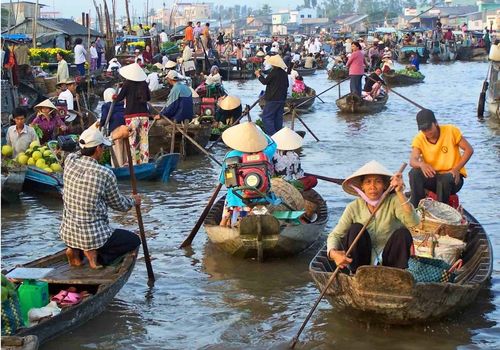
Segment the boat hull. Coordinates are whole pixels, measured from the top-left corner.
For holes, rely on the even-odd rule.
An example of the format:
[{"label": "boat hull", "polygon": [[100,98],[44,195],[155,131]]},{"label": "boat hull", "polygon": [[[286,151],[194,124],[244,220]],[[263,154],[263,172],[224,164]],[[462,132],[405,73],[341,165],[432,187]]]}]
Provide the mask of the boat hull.
[{"label": "boat hull", "polygon": [[1,185],[1,197],[2,201],[9,203],[14,202],[19,199],[19,193],[22,191],[24,183],[27,170],[25,167],[21,169],[12,169],[8,171],[8,173],[0,175],[2,176]]},{"label": "boat hull", "polygon": [[378,101],[367,101],[359,97],[352,94],[347,94],[337,100],[336,103],[339,108],[343,113],[357,114],[362,114],[375,113],[379,112],[384,108],[388,98],[387,94],[383,97],[376,100]]},{"label": "boat hull", "polygon": [[[310,109],[313,105],[315,101],[316,97],[316,91],[308,86],[306,89],[307,96],[303,97],[295,98],[287,98],[285,104],[285,111],[288,111],[295,107],[298,111],[305,111]],[[262,97],[259,101],[259,105],[262,109],[266,106],[266,102]]]},{"label": "boat hull", "polygon": [[[171,154],[166,154],[161,156],[155,161],[144,164],[134,165],[134,169],[136,180],[149,181],[161,179],[162,182],[167,182],[172,172],[176,169],[180,155],[176,152]],[[129,166],[118,168],[111,168],[118,180],[126,180],[130,179],[130,175]]]},{"label": "boat hull", "polygon": [[33,166],[28,166],[26,173],[24,184],[24,190],[47,194],[58,196],[62,195],[63,184],[62,175],[57,173],[49,173],[42,170]]},{"label": "boat hull", "polygon": [[300,74],[298,75],[304,76],[308,76],[312,75],[316,73],[317,68],[295,68],[295,70]]},{"label": "boat hull", "polygon": [[407,86],[422,83],[424,80],[424,78],[419,78],[411,77],[407,75],[395,73],[396,74],[385,74],[384,72],[383,77],[384,81],[390,86]]}]

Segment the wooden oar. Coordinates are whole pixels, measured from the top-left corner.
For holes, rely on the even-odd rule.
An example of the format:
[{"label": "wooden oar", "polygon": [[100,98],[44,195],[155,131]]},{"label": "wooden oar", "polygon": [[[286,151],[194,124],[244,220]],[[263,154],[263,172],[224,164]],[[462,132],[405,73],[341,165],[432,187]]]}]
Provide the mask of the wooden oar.
[{"label": "wooden oar", "polygon": [[209,212],[214,203],[216,198],[222,187],[222,183],[219,183],[215,189],[213,194],[203,212],[188,236],[183,242],[180,246],[179,249],[184,248],[191,245],[192,242],[199,230],[202,224]]},{"label": "wooden oar", "polygon": [[[394,88],[391,88],[390,91],[391,92],[402,98],[408,102],[412,104],[421,109],[426,109],[426,108],[408,98],[394,90]],[[378,82],[378,81],[365,74],[365,77],[373,81],[374,82]],[[386,85],[385,83],[384,81],[384,85]]]},{"label": "wooden oar", "polygon": [[298,119],[302,124],[316,140],[317,142],[321,141],[319,139],[307,125],[302,119],[302,118],[297,115],[296,111],[296,107],[292,107],[293,111],[292,113],[293,119]]},{"label": "wooden oar", "polygon": [[[151,288],[155,281],[155,277],[153,271],[148,248],[145,234],[140,205],[135,205],[142,246],[145,259],[148,277],[148,284]],[[128,160],[130,175],[132,191],[135,196],[137,193],[137,184],[134,167],[133,165],[130,144],[127,136],[124,140]]]},{"label": "wooden oar", "polygon": [[313,176],[319,179],[330,182],[340,185],[342,185],[345,180],[346,179],[337,178],[333,178],[320,175],[313,174],[309,173],[304,173],[304,175],[309,176]]},{"label": "wooden oar", "polygon": [[[325,287],[322,291],[306,318],[302,324],[298,332],[292,341],[290,348],[293,349],[295,346],[303,330],[322,299],[326,293],[328,289],[335,279],[340,269],[338,265],[330,277]],[[365,231],[368,225],[375,216],[375,215],[383,203],[385,199],[394,188],[390,185],[384,192],[380,198],[379,202],[370,216],[349,247],[346,253],[345,252],[346,256],[350,256],[349,255]],[[397,173],[402,173],[408,164],[403,163]]]},{"label": "wooden oar", "polygon": [[491,63],[488,67],[488,69],[487,74],[483,83],[482,90],[478,101],[477,112],[477,117],[481,120],[484,116],[484,110],[486,99],[486,92],[489,86],[488,78],[491,67]]}]

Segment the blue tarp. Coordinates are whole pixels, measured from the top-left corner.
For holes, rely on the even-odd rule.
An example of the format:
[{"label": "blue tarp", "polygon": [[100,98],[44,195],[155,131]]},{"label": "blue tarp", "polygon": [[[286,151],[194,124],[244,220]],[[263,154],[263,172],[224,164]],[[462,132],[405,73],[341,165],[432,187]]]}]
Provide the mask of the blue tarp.
[{"label": "blue tarp", "polygon": [[25,34],[1,34],[2,38],[10,40],[20,41],[24,41],[31,40],[31,37],[30,37]]}]

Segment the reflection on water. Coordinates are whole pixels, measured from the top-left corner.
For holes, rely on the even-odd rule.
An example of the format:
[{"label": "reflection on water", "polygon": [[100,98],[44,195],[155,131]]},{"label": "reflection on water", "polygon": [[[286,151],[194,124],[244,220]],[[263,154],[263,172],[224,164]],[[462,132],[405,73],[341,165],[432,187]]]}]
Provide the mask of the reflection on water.
[{"label": "reflection on water", "polygon": [[[144,196],[143,217],[157,282],[152,290],[147,287],[147,275],[143,258],[139,259],[131,278],[105,312],[78,329],[45,345],[41,349],[286,349],[319,294],[308,272],[308,264],[347,204],[351,199],[337,185],[320,182],[317,188],[328,203],[329,220],[322,242],[300,256],[282,261],[273,261],[260,265],[253,261],[242,261],[226,255],[207,243],[203,228],[197,235],[190,250],[177,249],[192,228],[217,183],[218,167],[206,157],[200,156],[182,162],[168,184],[139,182],[139,190]],[[500,124],[487,118],[481,122],[476,119],[476,105],[487,68],[486,63],[455,63],[448,65],[422,65],[426,78],[423,84],[395,89],[401,94],[435,111],[440,124],[451,123],[458,125],[476,150],[468,166],[470,174],[460,195],[461,202],[484,226],[490,235],[495,255],[500,254],[500,228],[498,211],[500,160]],[[490,287],[481,292],[474,304],[459,315],[437,322],[409,327],[389,327],[360,321],[335,311],[326,301],[321,302],[301,338],[300,349],[329,349],[333,347],[355,349],[409,349],[500,348],[499,308],[500,302],[500,265],[497,258]],[[313,113],[303,114],[302,118],[321,141],[317,143],[311,135],[306,135],[302,155],[304,170],[336,178],[346,177],[366,161],[376,159],[395,171],[409,156],[411,140],[417,131],[415,120],[416,108],[392,93],[385,110],[374,115],[359,116],[338,115],[335,103],[338,91],[335,87],[320,97],[326,102],[316,101]],[[61,204],[59,200],[23,195],[19,204],[2,205],[2,268],[10,267],[56,251],[64,247],[57,235],[61,214]],[[253,104],[262,86],[257,80],[242,83],[231,82],[224,85],[233,94],[239,95],[244,103]],[[305,81],[319,93],[333,85],[321,70],[313,77],[306,77]],[[110,220],[131,230],[137,230],[134,212],[125,214],[113,213]],[[214,148],[216,159],[222,159],[226,150],[221,144]],[[130,192],[130,184],[124,182],[119,185],[123,191]],[[261,113],[257,105],[251,114],[254,119]],[[349,86],[343,82],[341,89],[344,94]],[[303,129],[300,123],[296,122],[297,129]]]}]

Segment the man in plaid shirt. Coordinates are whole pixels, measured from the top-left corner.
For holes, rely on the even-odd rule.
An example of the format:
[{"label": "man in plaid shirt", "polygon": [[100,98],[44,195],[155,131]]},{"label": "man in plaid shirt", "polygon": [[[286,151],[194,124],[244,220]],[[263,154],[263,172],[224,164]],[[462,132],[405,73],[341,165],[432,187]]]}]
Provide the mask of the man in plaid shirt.
[{"label": "man in plaid shirt", "polygon": [[63,201],[64,205],[63,216],[60,231],[60,236],[67,246],[66,254],[71,266],[82,266],[82,250],[88,260],[91,268],[96,269],[110,263],[120,256],[136,248],[140,243],[138,236],[132,232],[121,229],[112,229],[109,224],[108,213],[108,207],[123,212],[127,211],[135,205],[140,205],[141,199],[137,194],[130,197],[122,195],[119,191],[116,177],[110,169],[100,165],[98,161],[102,156],[106,146],[110,146],[111,142],[93,125],[82,133],[79,140],[81,151],[69,155],[65,160]]}]

